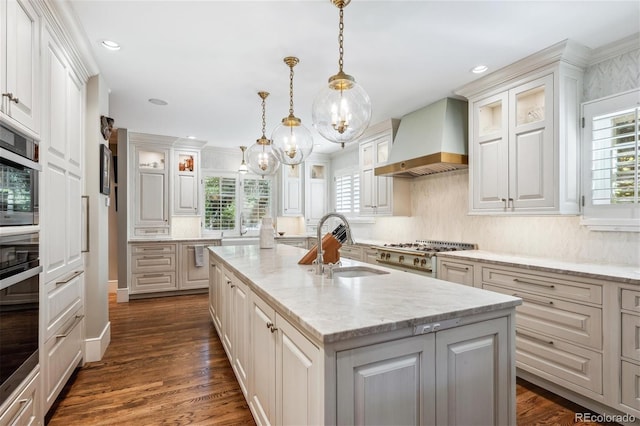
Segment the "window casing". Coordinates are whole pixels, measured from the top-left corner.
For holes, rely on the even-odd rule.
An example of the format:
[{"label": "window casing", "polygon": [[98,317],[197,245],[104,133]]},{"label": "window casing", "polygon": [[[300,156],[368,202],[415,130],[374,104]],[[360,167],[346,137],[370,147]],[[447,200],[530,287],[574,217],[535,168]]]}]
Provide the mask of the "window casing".
[{"label": "window casing", "polygon": [[223,232],[227,235],[257,235],[259,230],[262,218],[266,216],[273,216],[273,183],[272,179],[258,177],[251,175],[223,174],[225,173],[211,174],[205,173],[203,180],[204,196],[204,209],[203,234],[210,234]]},{"label": "window casing", "polygon": [[583,224],[595,230],[633,231],[640,232],[640,161],[639,156],[640,122],[640,90],[635,90],[584,104],[583,109],[584,124],[583,135],[583,179],[584,211]]}]

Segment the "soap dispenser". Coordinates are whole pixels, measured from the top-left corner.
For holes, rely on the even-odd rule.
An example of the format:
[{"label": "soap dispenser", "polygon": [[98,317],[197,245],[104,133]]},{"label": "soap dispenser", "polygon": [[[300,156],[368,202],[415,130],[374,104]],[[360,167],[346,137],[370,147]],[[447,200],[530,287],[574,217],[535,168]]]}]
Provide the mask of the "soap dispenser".
[{"label": "soap dispenser", "polygon": [[274,238],[274,233],[275,231],[273,227],[272,218],[270,217],[263,217],[260,229],[260,248],[263,249],[274,248],[275,241]]}]

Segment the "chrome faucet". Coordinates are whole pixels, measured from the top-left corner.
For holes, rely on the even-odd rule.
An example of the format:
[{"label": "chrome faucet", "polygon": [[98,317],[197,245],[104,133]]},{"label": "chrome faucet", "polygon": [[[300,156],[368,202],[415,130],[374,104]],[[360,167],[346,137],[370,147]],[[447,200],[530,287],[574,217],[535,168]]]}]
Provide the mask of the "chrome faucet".
[{"label": "chrome faucet", "polygon": [[331,217],[336,217],[342,220],[345,226],[346,236],[347,237],[346,242],[352,245],[354,242],[352,238],[350,229],[350,225],[348,221],[344,215],[335,212],[331,212],[323,216],[320,220],[317,229],[317,256],[316,260],[317,264],[316,273],[318,275],[322,275],[324,271],[323,261],[322,240],[321,233],[324,222]]}]

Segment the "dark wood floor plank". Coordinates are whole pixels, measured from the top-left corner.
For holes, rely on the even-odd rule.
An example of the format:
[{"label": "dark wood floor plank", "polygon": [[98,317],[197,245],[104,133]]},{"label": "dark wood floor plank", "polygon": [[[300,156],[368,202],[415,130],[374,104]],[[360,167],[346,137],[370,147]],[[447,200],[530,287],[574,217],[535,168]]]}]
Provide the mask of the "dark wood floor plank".
[{"label": "dark wood floor plank", "polygon": [[[255,424],[220,342],[211,323],[208,308],[208,298],[205,294],[139,300],[117,304],[114,295],[110,295],[111,343],[101,361],[90,363],[78,370],[52,408],[47,418],[49,426],[174,425],[250,425]],[[574,422],[575,413],[586,410],[534,385],[518,379],[517,388],[517,420],[519,425],[588,425]]]}]

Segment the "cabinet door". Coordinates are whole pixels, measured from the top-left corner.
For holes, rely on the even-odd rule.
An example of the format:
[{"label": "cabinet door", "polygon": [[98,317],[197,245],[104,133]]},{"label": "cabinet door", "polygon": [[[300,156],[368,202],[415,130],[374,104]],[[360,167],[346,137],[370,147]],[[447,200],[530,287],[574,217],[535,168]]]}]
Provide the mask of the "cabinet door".
[{"label": "cabinet door", "polygon": [[360,170],[360,212],[364,214],[371,214],[373,213],[376,200],[375,193],[374,156],[374,147],[372,142],[367,142],[365,143],[361,143],[359,148]]},{"label": "cabinet door", "polygon": [[135,178],[135,185],[131,187],[131,196],[134,201],[133,210],[134,217],[133,221],[134,227],[159,227],[164,228],[168,227],[168,174],[166,160],[168,156],[168,150],[151,149],[141,146],[132,145],[134,161],[132,163],[133,171]]},{"label": "cabinet door", "polygon": [[436,334],[436,387],[438,391],[436,397],[436,419],[438,424],[455,425],[492,425],[515,424],[515,419],[510,418],[510,408],[512,404],[515,409],[515,395],[510,393],[510,389],[515,390],[513,372],[510,368],[510,345],[508,341],[508,326],[506,317],[492,320],[441,331]]},{"label": "cabinet door", "polygon": [[222,337],[222,328],[224,295],[223,295],[225,283],[222,267],[217,262],[212,264],[213,274],[209,276],[213,278],[214,292],[214,314],[213,318],[215,326],[219,336]]},{"label": "cabinet door", "polygon": [[250,358],[249,383],[249,390],[250,394],[249,403],[253,415],[258,425],[269,425],[276,424],[275,416],[276,396],[274,391],[276,387],[275,355],[276,349],[276,334],[271,329],[270,325],[275,326],[275,311],[267,304],[251,292],[250,301],[250,346],[254,351]]},{"label": "cabinet door", "polygon": [[302,181],[302,169],[301,165],[297,165],[293,166],[284,166],[282,169],[282,214],[285,216],[300,216],[303,211],[302,204],[303,200]]},{"label": "cabinet door", "polygon": [[3,65],[2,73],[6,72],[0,84],[2,94],[11,93],[13,101],[3,95],[0,105],[3,112],[34,133],[38,133],[38,117],[37,113],[39,98],[39,87],[38,83],[39,71],[39,59],[40,55],[39,42],[40,35],[39,26],[40,19],[30,3],[24,0],[12,0],[4,2],[7,10],[6,23],[6,39],[1,41],[6,44],[5,50],[2,54],[6,61]]},{"label": "cabinet door", "polygon": [[328,163],[308,163],[305,167],[307,173],[305,177],[306,187],[305,196],[306,194],[305,211],[305,216],[308,222],[315,224],[327,213],[327,193],[328,189],[327,185]]},{"label": "cabinet door", "polygon": [[508,169],[509,165],[508,146],[508,97],[506,91],[474,103],[472,107],[473,126],[472,133],[474,137],[471,148],[473,166],[472,170],[471,191],[473,209],[501,210],[506,208],[506,200],[508,196]]},{"label": "cabinet door", "polygon": [[199,202],[199,157],[198,152],[192,151],[179,151],[175,153],[175,161],[173,166],[174,189],[173,198],[174,202],[173,207],[173,213],[177,215],[197,215]]},{"label": "cabinet door", "polygon": [[278,338],[276,356],[276,395],[277,407],[276,418],[278,424],[291,425],[317,425],[324,424],[322,414],[323,412],[322,375],[320,350],[303,335],[284,319],[276,314],[276,325],[278,329]]},{"label": "cabinet door", "polygon": [[510,113],[509,122],[510,126],[509,135],[509,162],[510,166],[509,175],[509,195],[512,209],[551,207],[555,205],[555,197],[554,186],[558,184],[558,176],[554,175],[555,142],[553,136],[553,74],[548,76],[532,81],[509,91]]},{"label": "cabinet door", "polygon": [[222,333],[221,338],[223,346],[229,359],[233,360],[234,347],[233,346],[233,337],[235,324],[234,323],[234,298],[233,300],[234,292],[233,275],[226,270],[224,270],[223,279],[223,286],[222,290],[223,294],[222,303]]},{"label": "cabinet door", "polygon": [[[337,425],[422,425],[435,423],[435,408],[433,403],[436,399],[435,390],[434,333],[400,340],[373,345],[337,353]],[[395,408],[390,410],[390,404]]]},{"label": "cabinet door", "polygon": [[234,276],[232,285],[234,318],[233,350],[232,367],[244,395],[248,400],[248,386],[249,346],[250,331],[249,324],[250,317],[249,314],[249,290],[247,286]]},{"label": "cabinet door", "polygon": [[[180,289],[192,289],[207,288],[209,277],[209,269],[204,262],[202,266],[196,266],[196,247],[193,245],[181,244],[181,257],[179,270],[180,280],[179,285]],[[206,257],[206,248],[204,254]]]}]

